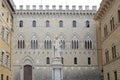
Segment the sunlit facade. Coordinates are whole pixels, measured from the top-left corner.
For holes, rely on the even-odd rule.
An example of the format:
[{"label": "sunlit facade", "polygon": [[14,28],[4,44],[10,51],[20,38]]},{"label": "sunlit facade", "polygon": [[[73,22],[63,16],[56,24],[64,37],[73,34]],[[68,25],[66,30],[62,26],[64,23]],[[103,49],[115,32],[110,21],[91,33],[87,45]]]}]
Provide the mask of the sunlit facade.
[{"label": "sunlit facade", "polygon": [[12,80],[12,73],[11,68],[12,70],[11,66],[12,68],[12,49],[13,33],[13,17],[12,13],[14,12],[13,5],[12,7],[13,3],[9,0],[0,0],[0,80]]},{"label": "sunlit facade", "polygon": [[119,80],[120,78],[120,65],[119,67],[120,61],[120,31],[119,33],[120,29],[120,1],[118,0],[103,0],[99,9],[95,16],[97,32],[97,40],[98,53],[99,67],[101,70],[101,75],[102,73],[101,77],[104,79],[102,80]]}]

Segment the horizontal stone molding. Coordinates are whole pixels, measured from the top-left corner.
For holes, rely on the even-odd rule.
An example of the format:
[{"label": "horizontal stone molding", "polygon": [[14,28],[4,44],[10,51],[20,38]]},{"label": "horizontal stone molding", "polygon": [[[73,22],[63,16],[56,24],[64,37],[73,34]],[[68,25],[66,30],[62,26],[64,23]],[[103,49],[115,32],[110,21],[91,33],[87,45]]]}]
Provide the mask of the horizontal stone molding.
[{"label": "horizontal stone molding", "polygon": [[17,11],[13,14],[22,15],[67,15],[65,16],[70,15],[88,15],[92,16],[93,14],[93,17],[96,13],[96,11],[83,11],[85,10],[81,11],[75,10],[76,11],[68,10],[69,11],[61,10],[56,11],[54,10],[50,10],[46,9],[48,10],[34,10],[36,11],[30,10],[15,10]]}]

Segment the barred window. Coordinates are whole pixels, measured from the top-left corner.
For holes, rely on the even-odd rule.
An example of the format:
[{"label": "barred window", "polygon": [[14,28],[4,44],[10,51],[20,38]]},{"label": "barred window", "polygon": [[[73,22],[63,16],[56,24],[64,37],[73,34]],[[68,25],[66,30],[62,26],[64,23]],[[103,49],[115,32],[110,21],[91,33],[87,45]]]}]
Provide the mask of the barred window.
[{"label": "barred window", "polygon": [[105,52],[106,63],[109,62],[109,51],[107,49]]},{"label": "barred window", "polygon": [[90,40],[85,40],[85,49],[92,49],[92,41]]},{"label": "barred window", "polygon": [[112,56],[114,60],[117,56],[116,51],[116,46],[114,46],[116,45],[112,46]]},{"label": "barred window", "polygon": [[77,40],[72,40],[72,49],[79,49],[79,41]]},{"label": "barred window", "polygon": [[92,58],[88,57],[88,65],[92,64],[91,63],[91,59]]},{"label": "barred window", "polygon": [[114,17],[112,17],[110,21],[111,31],[115,28],[114,19]]},{"label": "barred window", "polygon": [[76,27],[76,21],[74,19],[73,23],[73,27]]},{"label": "barred window", "polygon": [[34,19],[32,22],[32,26],[35,27],[36,27],[36,21]]},{"label": "barred window", "polygon": [[51,49],[52,48],[52,44],[51,40],[45,40],[44,43],[44,48],[47,49]]},{"label": "barred window", "polygon": [[23,37],[21,36],[19,36],[17,43],[18,49],[24,49],[25,47],[25,41]]},{"label": "barred window", "polygon": [[74,60],[74,64],[77,64],[77,58],[75,56]]},{"label": "barred window", "polygon": [[21,19],[19,22],[19,27],[23,27],[23,21]]},{"label": "barred window", "polygon": [[107,25],[105,25],[104,30],[104,37],[107,37],[108,36],[108,32]]},{"label": "barred window", "polygon": [[86,27],[89,28],[90,27],[90,23],[87,19],[86,23]]},{"label": "barred window", "polygon": [[38,49],[38,41],[36,40],[31,40],[31,49]]},{"label": "barred window", "polygon": [[46,27],[50,27],[50,21],[48,19],[46,22]]},{"label": "barred window", "polygon": [[63,27],[63,21],[61,19],[59,22],[59,27]]},{"label": "barred window", "polygon": [[48,56],[46,59],[46,64],[50,64],[50,58]]}]

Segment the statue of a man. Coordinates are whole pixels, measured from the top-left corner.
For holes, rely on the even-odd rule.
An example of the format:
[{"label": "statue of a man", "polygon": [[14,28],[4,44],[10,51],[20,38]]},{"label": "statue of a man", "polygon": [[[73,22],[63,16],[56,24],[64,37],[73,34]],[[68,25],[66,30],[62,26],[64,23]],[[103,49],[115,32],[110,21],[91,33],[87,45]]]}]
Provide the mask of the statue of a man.
[{"label": "statue of a man", "polygon": [[61,41],[57,36],[54,41],[54,57],[56,58],[60,58],[61,45]]}]

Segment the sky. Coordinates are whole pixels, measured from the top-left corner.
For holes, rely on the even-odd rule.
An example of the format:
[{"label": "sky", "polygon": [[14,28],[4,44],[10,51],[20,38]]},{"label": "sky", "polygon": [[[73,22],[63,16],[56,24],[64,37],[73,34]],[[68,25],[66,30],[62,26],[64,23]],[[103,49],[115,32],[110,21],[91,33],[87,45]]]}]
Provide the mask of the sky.
[{"label": "sky", "polygon": [[65,6],[66,5],[70,5],[70,7],[73,5],[79,6],[77,5],[82,5],[84,9],[85,4],[86,5],[89,5],[90,7],[93,6],[97,6],[97,8],[98,8],[102,0],[13,0],[16,6],[17,9],[19,6],[20,5],[25,5],[23,6],[28,5],[37,5],[35,6],[41,5],[45,6],[46,5],[50,5],[51,8],[51,5],[56,5],[58,8],[58,5],[63,5],[63,9]]}]

